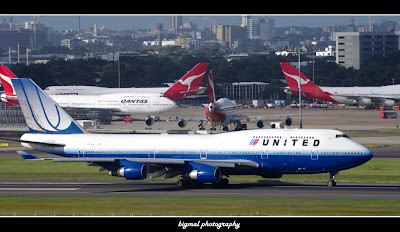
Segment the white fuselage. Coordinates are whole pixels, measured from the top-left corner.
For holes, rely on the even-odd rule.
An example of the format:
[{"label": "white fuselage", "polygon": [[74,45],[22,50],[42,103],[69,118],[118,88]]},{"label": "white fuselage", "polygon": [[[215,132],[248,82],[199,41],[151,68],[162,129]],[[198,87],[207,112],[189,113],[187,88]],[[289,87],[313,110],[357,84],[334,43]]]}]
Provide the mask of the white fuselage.
[{"label": "white fuselage", "polygon": [[[329,93],[329,97],[338,103],[348,104],[352,104],[369,105],[373,103],[378,104],[382,104],[386,105],[391,106],[400,99],[400,85],[387,85],[389,86],[369,87],[320,87],[323,91]],[[318,97],[317,95],[313,97]],[[327,99],[328,101],[331,99]]]},{"label": "white fuselage", "polygon": [[[196,160],[226,160],[239,159],[253,161],[259,165],[254,174],[259,174],[271,172],[284,173],[305,173],[326,172],[345,169],[359,165],[367,161],[372,157],[372,153],[365,147],[349,138],[342,131],[319,129],[260,129],[219,134],[203,135],[118,135],[96,134],[64,134],[60,135],[40,134],[24,134],[20,139],[24,141],[33,141],[37,143],[22,143],[23,146],[68,157],[105,158],[148,158]],[[65,144],[65,147],[55,147],[51,148],[40,145],[40,142],[48,142]]]},{"label": "white fuselage", "polygon": [[146,88],[134,88],[136,87],[128,88],[110,88],[94,86],[49,86],[43,91],[50,95],[99,95],[104,94],[127,93],[153,93],[162,94],[170,88],[168,87]]},{"label": "white fuselage", "polygon": [[113,94],[93,95],[50,95],[51,98],[63,108],[80,108],[103,109],[110,109],[114,114],[127,115],[136,113],[149,114],[166,112],[176,108],[177,106],[175,102],[159,94],[143,93],[117,93]]},{"label": "white fuselage", "polygon": [[369,95],[375,95],[400,96],[400,85],[387,85],[389,86],[369,87],[320,87],[323,91],[331,93],[333,95],[342,95],[353,96],[357,96],[361,97]]}]

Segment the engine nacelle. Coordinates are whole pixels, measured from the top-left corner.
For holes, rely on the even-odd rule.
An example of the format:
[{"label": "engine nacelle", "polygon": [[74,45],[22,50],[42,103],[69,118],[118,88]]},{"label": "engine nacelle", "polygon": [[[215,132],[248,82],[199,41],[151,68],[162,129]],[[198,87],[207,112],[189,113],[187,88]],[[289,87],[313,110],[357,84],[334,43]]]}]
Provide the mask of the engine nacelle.
[{"label": "engine nacelle", "polygon": [[178,126],[182,128],[186,127],[187,123],[187,121],[182,119],[182,121],[181,119],[178,123]]},{"label": "engine nacelle", "polygon": [[359,104],[361,105],[365,105],[363,106],[367,105],[370,105],[371,103],[371,99],[370,98],[360,97],[359,100]]},{"label": "engine nacelle", "polygon": [[193,180],[197,180],[200,183],[205,183],[210,182],[215,183],[220,182],[222,176],[221,171],[218,167],[209,166],[209,165],[200,164],[196,164],[197,167],[188,174],[188,177]]},{"label": "engine nacelle", "polygon": [[148,166],[140,163],[130,162],[129,161],[129,165],[127,165],[118,169],[112,171],[110,174],[113,176],[125,177],[128,180],[137,180],[146,179],[148,175]]},{"label": "engine nacelle", "polygon": [[215,107],[214,103],[210,102],[212,103],[209,103],[208,107],[208,111],[211,113],[214,113]]},{"label": "engine nacelle", "polygon": [[292,118],[288,117],[285,119],[285,125],[287,126],[291,126],[293,122]]},{"label": "engine nacelle", "polygon": [[146,118],[145,121],[146,125],[151,126],[153,125],[155,121],[154,118],[150,117],[151,118]]},{"label": "engine nacelle", "polygon": [[395,103],[395,101],[393,100],[387,99],[385,99],[381,101],[381,105],[382,104],[386,106],[392,107]]},{"label": "engine nacelle", "polygon": [[264,126],[264,121],[262,120],[258,120],[256,125],[257,125],[258,128],[263,128]]}]

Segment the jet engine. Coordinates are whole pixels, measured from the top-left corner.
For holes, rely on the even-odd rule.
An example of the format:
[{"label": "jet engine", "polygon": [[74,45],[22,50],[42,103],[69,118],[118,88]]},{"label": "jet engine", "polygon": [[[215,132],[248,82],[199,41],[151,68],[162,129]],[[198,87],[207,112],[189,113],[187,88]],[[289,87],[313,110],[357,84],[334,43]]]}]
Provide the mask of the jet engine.
[{"label": "jet engine", "polygon": [[395,101],[393,100],[388,99],[384,99],[381,101],[381,105],[382,104],[386,106],[392,107],[395,103]]},{"label": "jet engine", "polygon": [[365,105],[363,106],[367,105],[370,105],[371,103],[371,99],[370,98],[360,97],[359,100],[359,104],[361,105]]},{"label": "jet engine", "polygon": [[222,176],[221,171],[218,167],[208,166],[210,165],[200,164],[196,163],[196,169],[192,170],[188,175],[189,179],[196,180],[200,183],[204,183],[209,182],[216,183],[220,182]]},{"label": "jet engine", "polygon": [[285,125],[287,126],[291,126],[293,122],[292,118],[288,117],[285,119]]},{"label": "jet engine", "polygon": [[125,166],[118,169],[112,170],[111,175],[114,176],[124,177],[128,180],[137,180],[146,179],[148,174],[148,166],[140,163],[133,162],[129,162],[129,164]]},{"label": "jet engine", "polygon": [[178,123],[178,126],[182,128],[186,127],[187,123],[187,121],[182,119],[182,121],[181,119]]},{"label": "jet engine", "polygon": [[214,111],[215,106],[214,103],[210,102],[212,103],[209,103],[208,107],[208,111],[211,113],[215,112]]},{"label": "jet engine", "polygon": [[150,117],[148,118],[146,118],[145,121],[146,125],[151,126],[153,125],[155,121],[154,118]]},{"label": "jet engine", "polygon": [[259,128],[263,128],[264,126],[264,121],[262,120],[258,120],[257,123],[257,127]]}]

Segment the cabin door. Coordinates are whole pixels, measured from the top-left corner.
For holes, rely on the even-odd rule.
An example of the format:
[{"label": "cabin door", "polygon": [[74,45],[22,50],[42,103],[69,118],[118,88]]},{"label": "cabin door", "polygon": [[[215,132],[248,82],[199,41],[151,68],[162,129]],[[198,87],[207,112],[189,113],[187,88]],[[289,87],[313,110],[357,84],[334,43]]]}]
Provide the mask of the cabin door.
[{"label": "cabin door", "polygon": [[84,150],[85,149],[82,148],[78,149],[78,157],[84,157]]},{"label": "cabin door", "polygon": [[311,153],[311,160],[318,160],[318,148],[312,148]]},{"label": "cabin door", "polygon": [[263,150],[261,152],[261,159],[268,159],[268,153],[267,149]]},{"label": "cabin door", "polygon": [[200,158],[203,159],[207,159],[207,149],[203,148],[201,148],[200,151]]}]

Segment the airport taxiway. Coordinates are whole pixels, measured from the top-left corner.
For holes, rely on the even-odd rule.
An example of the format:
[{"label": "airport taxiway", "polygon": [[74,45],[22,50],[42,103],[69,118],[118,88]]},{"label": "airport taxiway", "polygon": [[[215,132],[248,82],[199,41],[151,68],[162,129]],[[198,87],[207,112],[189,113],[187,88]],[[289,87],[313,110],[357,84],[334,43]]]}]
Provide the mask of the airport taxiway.
[{"label": "airport taxiway", "polygon": [[323,183],[290,183],[262,181],[263,182],[233,182],[228,185],[223,187],[210,184],[205,184],[201,187],[185,189],[177,187],[174,181],[126,181],[122,182],[110,181],[54,181],[50,182],[42,181],[0,181],[0,196],[27,197],[136,197],[173,198],[279,198],[302,199],[352,199],[375,200],[400,200],[400,185],[396,184],[376,184],[340,183],[335,187],[328,187]]},{"label": "airport taxiway", "polygon": [[[289,198],[330,199],[355,199],[378,200],[400,200],[400,184],[354,183],[340,183],[335,187],[328,187],[323,183],[289,183],[268,181],[256,182],[233,182],[224,188],[208,184],[201,188],[185,189],[178,188],[174,181],[64,181],[14,181],[0,180],[0,196],[23,196],[76,197],[166,197],[183,198],[187,197],[198,198]],[[313,112],[317,114],[303,115],[303,128],[326,128],[360,132],[368,134],[374,130],[373,134],[390,132],[379,132],[380,129],[396,129],[400,123],[400,119],[379,119],[379,111],[368,110],[330,109],[322,111],[318,109],[306,109],[302,112]],[[364,144],[377,144],[378,148],[372,148],[375,158],[400,158],[400,137],[398,132],[393,132],[393,136],[384,136],[358,137],[352,138]],[[149,127],[143,122],[143,116],[136,116],[130,125],[121,121],[115,121],[110,125],[105,125],[105,129],[110,130],[130,129],[135,130],[145,130]],[[235,111],[239,114],[294,113],[299,109],[239,109]],[[152,126],[152,130],[179,130],[176,119],[168,121],[163,117],[161,122],[157,122]],[[12,158],[19,157],[15,151],[23,147],[0,147],[0,158]],[[184,129],[193,131],[197,130],[198,121],[188,121],[188,126]],[[178,109],[176,113],[181,114],[185,113],[200,114],[192,110],[184,109]],[[31,150],[31,154],[41,157],[51,157],[51,155],[38,152]],[[248,129],[256,129],[255,120],[248,122],[243,121],[242,123],[248,123]],[[293,116],[294,124],[289,128],[298,128],[299,116]],[[275,117],[268,121],[282,121],[285,117],[280,118]],[[205,128],[209,129],[209,125]]]}]

